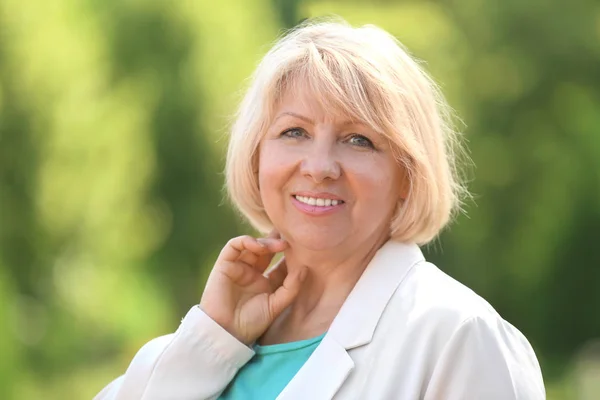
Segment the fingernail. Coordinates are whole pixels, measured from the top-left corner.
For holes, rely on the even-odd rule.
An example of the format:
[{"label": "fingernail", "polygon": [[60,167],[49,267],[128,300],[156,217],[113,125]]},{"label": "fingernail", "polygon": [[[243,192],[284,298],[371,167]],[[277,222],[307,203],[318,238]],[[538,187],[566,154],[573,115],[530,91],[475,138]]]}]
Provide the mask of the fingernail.
[{"label": "fingernail", "polygon": [[258,240],[257,238],[257,243],[262,247],[266,247],[266,243],[265,239],[261,238],[259,238]]}]

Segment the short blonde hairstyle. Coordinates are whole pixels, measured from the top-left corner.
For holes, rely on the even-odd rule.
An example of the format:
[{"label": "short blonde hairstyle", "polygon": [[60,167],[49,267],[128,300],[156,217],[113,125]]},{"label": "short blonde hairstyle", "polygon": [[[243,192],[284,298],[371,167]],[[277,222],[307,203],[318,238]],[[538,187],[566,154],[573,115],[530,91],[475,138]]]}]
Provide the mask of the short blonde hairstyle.
[{"label": "short blonde hairstyle", "polygon": [[399,166],[405,169],[410,185],[407,197],[399,200],[394,216],[390,222],[391,238],[400,241],[424,244],[434,239],[460,208],[462,197],[468,194],[457,169],[457,156],[463,154],[459,144],[459,136],[452,126],[450,109],[436,84],[408,53],[400,42],[384,30],[371,25],[355,28],[341,20],[305,22],[279,39],[258,65],[237,113],[231,132],[226,165],[226,184],[230,199],[255,228],[265,233],[273,228],[263,206],[258,185],[258,161],[260,141],[273,120],[276,107],[287,90],[297,90],[301,86],[309,89],[325,108],[364,123],[388,138]]}]

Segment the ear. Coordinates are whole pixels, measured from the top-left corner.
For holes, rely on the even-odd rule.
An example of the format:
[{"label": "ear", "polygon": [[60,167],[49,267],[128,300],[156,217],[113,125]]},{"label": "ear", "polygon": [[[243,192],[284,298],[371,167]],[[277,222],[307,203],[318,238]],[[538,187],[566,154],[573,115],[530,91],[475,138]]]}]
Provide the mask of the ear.
[{"label": "ear", "polygon": [[398,167],[400,184],[399,185],[399,197],[402,202],[407,199],[410,193],[412,185],[412,181],[411,172],[413,170],[412,165],[413,165],[412,158],[406,153],[399,149],[397,145],[390,141],[390,146]]},{"label": "ear", "polygon": [[399,192],[399,196],[401,201],[405,201],[408,197],[410,193],[412,185],[412,180],[410,176],[410,173],[405,168],[401,168],[400,181]]},{"label": "ear", "polygon": [[410,187],[411,189],[410,181],[407,179],[403,181],[400,190],[400,199],[403,201],[405,201],[408,197],[410,193]]}]

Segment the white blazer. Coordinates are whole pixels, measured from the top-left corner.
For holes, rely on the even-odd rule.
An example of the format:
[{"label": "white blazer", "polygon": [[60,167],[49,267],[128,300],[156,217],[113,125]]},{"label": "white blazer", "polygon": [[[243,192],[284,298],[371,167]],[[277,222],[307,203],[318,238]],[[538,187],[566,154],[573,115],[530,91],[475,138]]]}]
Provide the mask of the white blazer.
[{"label": "white blazer", "polygon": [[[546,399],[541,371],[532,347],[518,330],[500,317],[485,300],[425,260],[418,246],[390,241],[378,251],[346,300],[319,346],[279,396],[279,400],[331,399],[458,400],[472,399],[499,400],[535,400]],[[216,399],[239,370],[253,355],[253,351],[237,340],[212,320],[196,306],[191,309],[175,333],[152,340],[138,352],[124,375],[112,382],[94,400],[193,400]]]}]

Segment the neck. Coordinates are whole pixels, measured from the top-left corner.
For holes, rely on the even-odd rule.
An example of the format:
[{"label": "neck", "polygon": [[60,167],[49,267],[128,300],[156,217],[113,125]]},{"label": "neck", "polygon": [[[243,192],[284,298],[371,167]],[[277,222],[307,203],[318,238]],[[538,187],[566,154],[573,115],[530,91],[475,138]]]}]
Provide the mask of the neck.
[{"label": "neck", "polygon": [[263,342],[276,343],[305,339],[319,335],[327,331],[336,315],[371,260],[380,247],[388,240],[388,236],[383,236],[346,249],[334,249],[316,252],[305,249],[294,243],[290,243],[290,247],[285,251],[286,265],[289,272],[304,266],[308,268],[309,273],[298,296],[293,303],[273,324],[263,338]]}]

